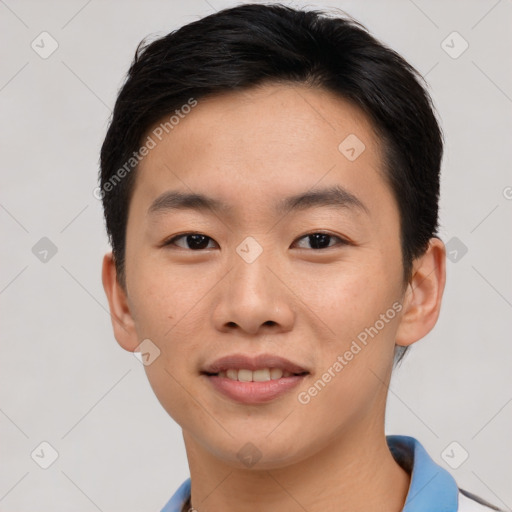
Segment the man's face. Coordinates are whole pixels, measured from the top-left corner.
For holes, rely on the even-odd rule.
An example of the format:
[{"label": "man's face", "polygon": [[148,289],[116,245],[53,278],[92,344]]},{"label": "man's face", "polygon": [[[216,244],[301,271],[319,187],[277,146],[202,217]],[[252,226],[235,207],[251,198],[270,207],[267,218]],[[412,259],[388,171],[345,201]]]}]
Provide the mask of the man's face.
[{"label": "man's face", "polygon": [[[256,450],[262,457],[258,467],[279,467],[305,458],[331,445],[337,439],[351,439],[382,428],[386,388],[392,361],[403,290],[399,213],[390,189],[384,180],[381,148],[368,120],[359,110],[326,91],[300,86],[270,85],[202,100],[140,163],[129,211],[126,248],[126,291],[138,343],[149,338],[161,353],[146,369],[149,381],[163,407],[183,428],[186,441],[227,462],[239,463],[237,454]],[[203,373],[219,357],[242,354],[251,358],[263,354],[285,358],[307,371],[307,375],[282,378],[282,382],[227,382],[228,377]],[[228,208],[180,208],[161,198],[169,192],[203,195],[225,204]],[[336,188],[348,192],[327,203],[312,198],[283,206],[287,198]],[[267,372],[256,372],[256,378],[267,378]],[[238,379],[252,378],[243,371]]]}]

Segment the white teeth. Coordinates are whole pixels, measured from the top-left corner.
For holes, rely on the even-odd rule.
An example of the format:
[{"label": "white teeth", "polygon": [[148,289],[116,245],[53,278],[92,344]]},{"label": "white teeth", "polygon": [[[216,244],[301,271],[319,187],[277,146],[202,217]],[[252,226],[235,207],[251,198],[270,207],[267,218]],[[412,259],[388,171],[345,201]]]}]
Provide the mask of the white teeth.
[{"label": "white teeth", "polygon": [[277,368],[272,368],[270,371],[270,377],[273,381],[274,380],[281,378],[283,376],[283,372],[281,369]]},{"label": "white teeth", "polygon": [[232,380],[237,380],[241,382],[261,382],[279,379],[283,377],[289,377],[293,375],[291,372],[285,371],[279,368],[263,368],[253,371],[246,369],[229,369],[218,373],[218,377],[226,377]]},{"label": "white teeth", "polygon": [[250,370],[245,369],[241,369],[239,370],[238,371],[238,380],[241,382],[249,382],[253,380],[252,375],[253,377],[253,372]]},{"label": "white teeth", "polygon": [[[225,372],[220,372],[226,374],[227,378],[234,380],[238,380],[238,370],[234,369],[229,369]],[[220,374],[219,375],[220,377]]]},{"label": "white teeth", "polygon": [[271,380],[270,374],[270,370],[268,369],[258,369],[260,370],[253,371],[252,374],[252,380],[256,382],[260,382],[267,381]]}]

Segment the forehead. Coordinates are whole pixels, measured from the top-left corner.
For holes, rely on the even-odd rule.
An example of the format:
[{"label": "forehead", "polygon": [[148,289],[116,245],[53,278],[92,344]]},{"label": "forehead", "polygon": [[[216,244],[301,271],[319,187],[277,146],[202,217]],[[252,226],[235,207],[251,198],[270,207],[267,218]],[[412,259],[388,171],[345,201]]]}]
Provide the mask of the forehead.
[{"label": "forehead", "polygon": [[209,192],[213,197],[249,202],[257,205],[262,198],[278,200],[283,194],[298,193],[316,186],[333,186],[341,184],[350,192],[378,189],[385,193],[380,143],[371,123],[361,110],[342,99],[327,91],[302,85],[269,84],[246,90],[226,93],[198,100],[198,104],[157,140],[153,134],[157,124],[148,133],[157,143],[139,165],[135,186],[148,205],[167,189],[179,189],[185,192]]}]

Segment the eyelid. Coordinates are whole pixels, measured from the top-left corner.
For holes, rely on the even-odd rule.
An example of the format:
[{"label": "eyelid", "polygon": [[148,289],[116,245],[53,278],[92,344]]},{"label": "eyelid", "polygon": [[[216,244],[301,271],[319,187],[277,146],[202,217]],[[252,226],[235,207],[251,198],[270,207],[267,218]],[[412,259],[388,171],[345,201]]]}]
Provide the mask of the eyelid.
[{"label": "eyelid", "polygon": [[[324,234],[338,240],[338,243],[321,249],[310,249],[298,248],[304,250],[319,252],[336,247],[347,245],[355,245],[351,241],[344,237],[324,230],[318,230],[316,231],[311,231],[296,238],[292,244],[293,247],[298,241],[315,234]],[[172,245],[180,249],[193,252],[203,252],[207,249],[196,250],[196,251],[178,246],[174,244],[175,240],[191,235],[202,235],[214,243],[218,246],[217,242],[213,238],[198,231],[187,231],[187,232],[176,234],[171,237],[164,240],[160,246],[164,247]]]},{"label": "eyelid", "polygon": [[183,250],[193,252],[201,252],[205,251],[205,249],[194,251],[193,250],[181,247],[173,243],[175,240],[191,235],[201,235],[213,242],[218,246],[217,242],[210,236],[206,235],[202,232],[196,231],[188,231],[182,233],[173,235],[170,237],[165,239],[159,246],[162,247],[171,246],[176,247]]},{"label": "eyelid", "polygon": [[[323,251],[337,247],[347,245],[355,245],[351,241],[346,238],[336,234],[327,231],[321,230],[317,231],[311,231],[305,234],[300,236],[294,241],[292,245],[298,241],[309,236],[316,234],[322,234],[330,236],[332,238],[338,239],[338,243],[328,247],[321,249],[305,249],[309,251],[319,252]],[[302,249],[304,248],[299,248]]]}]

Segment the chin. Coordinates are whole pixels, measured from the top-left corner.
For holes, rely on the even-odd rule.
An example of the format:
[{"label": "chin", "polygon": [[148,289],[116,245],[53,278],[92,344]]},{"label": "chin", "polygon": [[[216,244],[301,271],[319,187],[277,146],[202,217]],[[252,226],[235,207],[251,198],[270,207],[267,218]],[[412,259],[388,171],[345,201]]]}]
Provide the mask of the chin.
[{"label": "chin", "polygon": [[284,432],[272,439],[274,433],[269,435],[265,432],[271,432],[272,428],[270,428],[260,435],[248,435],[247,431],[240,435],[226,436],[215,439],[197,439],[204,449],[210,452],[212,456],[222,461],[228,466],[238,469],[244,469],[256,471],[261,470],[271,470],[286,467],[308,457],[308,447],[298,446],[297,441],[298,435]]}]

